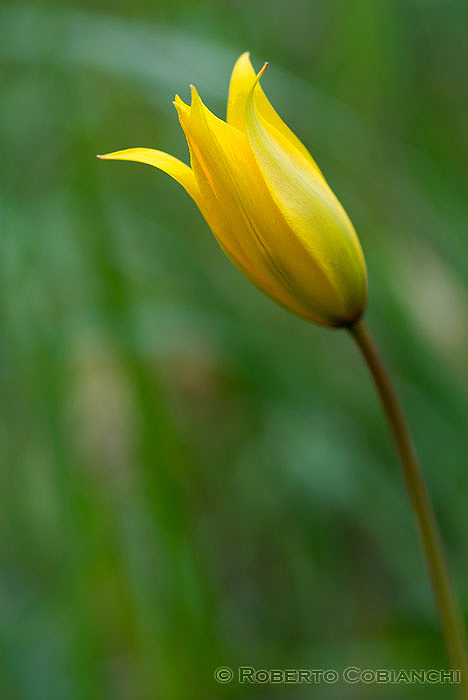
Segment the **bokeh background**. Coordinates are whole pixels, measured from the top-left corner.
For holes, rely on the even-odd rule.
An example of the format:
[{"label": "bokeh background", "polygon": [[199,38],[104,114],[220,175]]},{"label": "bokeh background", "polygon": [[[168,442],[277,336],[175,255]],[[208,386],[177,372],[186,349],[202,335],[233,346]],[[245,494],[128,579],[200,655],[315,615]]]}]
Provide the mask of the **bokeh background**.
[{"label": "bokeh background", "polygon": [[465,0],[134,0],[76,0],[72,2],[5,2],[0,11],[1,101],[0,105],[2,285],[2,421],[0,487],[0,696],[8,700],[214,700],[218,698],[452,698],[451,687],[218,685],[212,680],[215,667],[249,665],[258,668],[439,668],[447,665],[418,539],[396,459],[373,387],[347,333],[316,328],[286,313],[256,291],[224,257],[189,197],[164,174],[137,164],[98,162],[94,154],[131,146],[159,147],[187,160],[187,149],[171,102],[176,91],[187,100],[189,83],[195,83],[210,108],[224,117],[230,69],[240,53],[250,48],[255,66],[272,61],[263,83],[274,105],[313,153],[356,225],[367,257],[370,279],[369,322],[393,373],[428,477],[462,608],[468,613],[467,531],[468,263],[467,112],[468,6]]}]

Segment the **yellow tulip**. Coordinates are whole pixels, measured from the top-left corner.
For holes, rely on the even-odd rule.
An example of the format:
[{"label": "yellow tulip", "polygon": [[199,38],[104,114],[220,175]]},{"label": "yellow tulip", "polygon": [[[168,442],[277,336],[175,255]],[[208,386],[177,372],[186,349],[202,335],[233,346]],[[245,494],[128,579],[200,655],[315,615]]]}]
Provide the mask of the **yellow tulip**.
[{"label": "yellow tulip", "polygon": [[177,96],[174,103],[190,150],[191,167],[164,152],[143,148],[128,149],[98,157],[147,163],[166,172],[181,184],[196,203],[225,253],[260,290],[286,308],[304,318],[329,327],[346,327],[358,344],[376,385],[399,453],[411,502],[418,522],[452,667],[461,671],[460,698],[468,699],[468,661],[463,620],[459,614],[446,568],[444,552],[425,481],[400,405],[388,374],[362,317],[367,302],[367,278],[365,260],[354,227],[308,151],[273,109],[259,83],[267,64],[256,76],[246,52],[237,61],[231,78],[226,121],[219,119],[206,108],[193,86],[190,107]]},{"label": "yellow tulip", "polygon": [[133,148],[104,155],[99,158],[135,161],[150,164],[164,171],[180,183],[194,200],[223,250],[234,263],[260,290],[286,308],[302,317],[326,326],[337,327],[350,325],[361,317],[367,301],[367,279],[365,261],[354,227],[308,151],[273,109],[258,82],[268,64],[256,75],[246,52],[237,61],[231,78],[226,122],[218,118],[203,104],[193,85],[190,107],[177,96],[174,103],[189,146],[191,167],[164,152],[145,148]]}]

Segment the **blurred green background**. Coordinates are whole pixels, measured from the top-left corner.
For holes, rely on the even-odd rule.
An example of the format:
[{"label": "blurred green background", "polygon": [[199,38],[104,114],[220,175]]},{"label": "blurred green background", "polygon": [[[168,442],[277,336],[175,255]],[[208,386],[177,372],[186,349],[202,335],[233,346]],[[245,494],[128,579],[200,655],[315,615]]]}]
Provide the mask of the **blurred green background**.
[{"label": "blurred green background", "polygon": [[210,700],[221,698],[452,698],[453,686],[216,685],[212,673],[217,666],[269,668],[438,668],[447,666],[420,545],[391,443],[372,384],[347,334],[314,327],[281,310],[255,290],[222,254],[193,203],[169,177],[142,165],[97,162],[94,154],[132,146],[158,147],[187,160],[187,149],[171,102],[176,91],[187,100],[189,83],[195,83],[208,106],[224,117],[229,75],[237,55],[250,48],[255,66],[272,61],[263,83],[274,105],[313,153],[354,222],[363,243],[370,274],[369,323],[393,373],[429,480],[461,606],[468,613],[467,529],[468,263],[467,111],[468,6],[465,0],[134,0],[77,0],[70,2],[5,3],[0,10],[0,59],[2,68],[0,217],[2,236],[2,419],[0,487],[0,698],[7,700]]}]

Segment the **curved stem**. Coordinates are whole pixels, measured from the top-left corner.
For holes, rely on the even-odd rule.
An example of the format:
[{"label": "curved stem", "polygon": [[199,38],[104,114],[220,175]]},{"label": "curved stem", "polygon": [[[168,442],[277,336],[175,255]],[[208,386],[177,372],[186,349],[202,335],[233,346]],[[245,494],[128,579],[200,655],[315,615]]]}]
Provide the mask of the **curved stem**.
[{"label": "curved stem", "polygon": [[409,496],[419,527],[443,631],[450,661],[454,669],[460,669],[461,681],[459,688],[461,698],[468,699],[468,664],[464,626],[456,603],[448,573],[441,539],[425,479],[420,467],[413,443],[396,394],[389,376],[366,325],[360,320],[349,328],[363,355],[374,380],[399,453]]}]

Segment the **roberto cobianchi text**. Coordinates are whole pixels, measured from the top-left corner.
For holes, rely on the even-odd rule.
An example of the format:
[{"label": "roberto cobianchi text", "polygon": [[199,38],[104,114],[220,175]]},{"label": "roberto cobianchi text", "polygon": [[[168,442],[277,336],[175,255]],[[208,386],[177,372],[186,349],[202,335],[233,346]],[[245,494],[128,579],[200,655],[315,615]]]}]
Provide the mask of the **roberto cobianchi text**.
[{"label": "roberto cobianchi text", "polygon": [[313,684],[326,683],[331,684],[340,681],[351,684],[459,684],[461,680],[461,671],[456,669],[363,669],[354,666],[350,666],[341,671],[334,669],[259,669],[248,666],[241,666],[236,669],[227,666],[217,667],[214,673],[214,677],[217,682],[223,684],[234,682],[242,684]]}]

